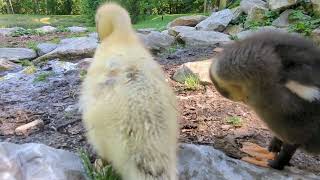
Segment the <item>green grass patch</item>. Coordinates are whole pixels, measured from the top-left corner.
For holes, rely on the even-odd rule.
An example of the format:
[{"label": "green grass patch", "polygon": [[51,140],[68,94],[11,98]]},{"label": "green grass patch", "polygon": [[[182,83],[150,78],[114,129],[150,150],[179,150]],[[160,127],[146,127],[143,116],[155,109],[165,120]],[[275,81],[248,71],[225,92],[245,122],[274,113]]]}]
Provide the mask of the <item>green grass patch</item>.
[{"label": "green grass patch", "polygon": [[235,127],[241,127],[243,125],[243,121],[240,117],[236,116],[229,116],[231,117],[227,117],[226,120],[227,123]]},{"label": "green grass patch", "polygon": [[44,72],[40,74],[34,79],[34,82],[42,82],[47,80],[49,76],[53,75],[53,72]]},{"label": "green grass patch", "polygon": [[50,43],[59,44],[61,40],[60,38],[54,38],[49,41]]},{"label": "green grass patch", "polygon": [[18,63],[20,64],[20,65],[24,67],[33,66],[34,64],[29,60],[24,60]]},{"label": "green grass patch", "polygon": [[32,41],[28,41],[26,44],[26,46],[30,49],[32,49],[36,51],[38,48],[37,49],[38,42]]},{"label": "green grass patch", "polygon": [[56,27],[60,26],[64,27],[75,26],[90,26],[86,22],[85,18],[79,15],[34,15],[14,14],[15,15],[9,14],[1,14],[0,17],[0,28],[9,27],[14,27],[33,28],[37,28],[43,26],[48,25]]},{"label": "green grass patch", "polygon": [[108,165],[104,167],[101,165],[98,167],[96,167],[91,163],[87,152],[86,152],[82,150],[80,152],[80,156],[82,160],[86,173],[88,176],[90,180],[121,180],[120,176],[116,173],[114,169],[109,165]]},{"label": "green grass patch", "polygon": [[196,90],[200,88],[200,78],[199,80],[198,76],[194,75],[188,75],[185,80],[184,85],[185,85],[187,89],[192,90]]},{"label": "green grass patch", "polygon": [[18,29],[11,34],[11,36],[16,37],[27,35],[35,35],[40,36],[46,34],[46,33],[40,30],[32,29],[28,29],[20,28]]}]

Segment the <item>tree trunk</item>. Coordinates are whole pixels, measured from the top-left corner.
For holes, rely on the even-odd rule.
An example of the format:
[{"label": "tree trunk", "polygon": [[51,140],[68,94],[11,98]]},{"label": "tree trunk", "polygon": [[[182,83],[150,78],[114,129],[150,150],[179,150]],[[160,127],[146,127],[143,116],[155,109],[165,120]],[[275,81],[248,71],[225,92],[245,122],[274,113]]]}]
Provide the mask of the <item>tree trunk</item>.
[{"label": "tree trunk", "polygon": [[206,13],[207,7],[207,0],[204,0],[204,13]]},{"label": "tree trunk", "polygon": [[11,0],[9,0],[9,2],[12,14],[14,14],[14,11]]},{"label": "tree trunk", "polygon": [[227,5],[228,0],[220,0],[219,5],[219,10],[225,9]]}]

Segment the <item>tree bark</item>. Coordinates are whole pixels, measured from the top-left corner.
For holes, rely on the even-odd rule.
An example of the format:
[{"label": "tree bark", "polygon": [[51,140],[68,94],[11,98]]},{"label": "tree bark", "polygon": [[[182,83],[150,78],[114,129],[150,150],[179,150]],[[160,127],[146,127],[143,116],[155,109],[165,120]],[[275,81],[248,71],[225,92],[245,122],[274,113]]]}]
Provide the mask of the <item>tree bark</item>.
[{"label": "tree bark", "polygon": [[207,7],[207,0],[204,0],[204,13],[206,13]]},{"label": "tree bark", "polygon": [[220,0],[219,5],[219,10],[225,9],[227,5],[228,0]]}]

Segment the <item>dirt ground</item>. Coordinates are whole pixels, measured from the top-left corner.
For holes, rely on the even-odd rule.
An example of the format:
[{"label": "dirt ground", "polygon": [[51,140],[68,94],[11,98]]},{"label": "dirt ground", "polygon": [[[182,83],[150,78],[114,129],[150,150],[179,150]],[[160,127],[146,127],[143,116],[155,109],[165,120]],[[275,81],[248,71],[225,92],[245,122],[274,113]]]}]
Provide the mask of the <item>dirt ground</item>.
[{"label": "dirt ground", "polygon": [[[240,158],[245,155],[239,150],[242,146],[241,142],[254,142],[266,148],[271,138],[271,133],[250,108],[238,103],[231,102],[218,94],[213,85],[206,85],[195,91],[185,89],[184,85],[175,82],[171,78],[176,69],[182,64],[186,62],[205,60],[214,56],[213,47],[189,49],[181,49],[171,54],[165,54],[156,55],[156,59],[163,67],[168,77],[170,83],[174,89],[178,98],[180,113],[179,123],[180,125],[180,142],[210,145],[225,152],[229,156],[236,158]],[[65,110],[77,104],[81,81],[79,77],[79,71],[70,71],[59,79],[50,79],[47,85],[32,93],[15,99],[11,93],[14,89],[0,88],[0,141],[6,141],[16,143],[26,143],[30,142],[43,143],[53,147],[77,152],[82,148],[92,151],[86,140],[81,122],[81,116],[78,111],[70,110]],[[291,162],[293,166],[320,174],[320,156],[314,156],[298,151]],[[36,119],[42,119],[45,124],[43,129],[27,136],[17,136],[11,131],[14,127]],[[234,126],[226,121],[231,117],[237,117],[242,120],[241,126]]]}]

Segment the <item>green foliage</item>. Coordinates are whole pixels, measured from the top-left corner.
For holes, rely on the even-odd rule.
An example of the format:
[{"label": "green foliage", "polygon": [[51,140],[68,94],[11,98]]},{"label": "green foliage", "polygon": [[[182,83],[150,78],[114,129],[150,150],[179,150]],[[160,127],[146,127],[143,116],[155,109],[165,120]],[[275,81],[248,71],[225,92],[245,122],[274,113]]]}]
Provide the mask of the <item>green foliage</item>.
[{"label": "green foliage", "polygon": [[243,121],[240,117],[236,116],[233,116],[226,118],[226,122],[231,125],[235,127],[241,127],[243,125]]},{"label": "green foliage", "polygon": [[320,26],[320,19],[318,18],[308,16],[304,11],[300,10],[295,10],[289,14],[289,19],[292,23],[289,27],[289,31],[292,32],[297,32],[302,34],[306,36],[310,36],[312,31],[318,27]]},{"label": "green foliage", "polygon": [[121,180],[121,178],[120,177],[110,165],[103,167],[99,167],[99,170],[91,164],[88,154],[88,153],[83,150],[80,151],[80,156],[81,158],[86,172],[89,177],[90,180]]},{"label": "green foliage", "polygon": [[28,29],[20,28],[18,29],[11,34],[11,36],[15,37],[27,35],[35,35],[40,36],[45,34],[46,33],[40,30],[32,29]]},{"label": "green foliage", "polygon": [[36,51],[37,49],[38,42],[32,41],[28,41],[26,44],[26,46],[30,49],[32,49]]},{"label": "green foliage", "polygon": [[230,23],[231,25],[244,24],[246,20],[247,16],[246,14],[244,14],[240,15],[237,19],[231,21]]},{"label": "green foliage", "polygon": [[187,89],[192,90],[196,90],[200,88],[200,79],[195,75],[188,75],[185,80],[184,85],[185,85]]},{"label": "green foliage", "polygon": [[56,27],[60,27],[79,26],[86,26],[90,25],[86,23],[86,19],[79,15],[34,15],[10,14],[6,14],[4,15],[0,15],[0,28],[5,27],[22,27],[27,29],[30,28],[37,28],[43,26],[48,25]]},{"label": "green foliage", "polygon": [[240,38],[236,35],[231,35],[230,38],[231,40],[238,41],[239,39]]},{"label": "green foliage", "polygon": [[240,4],[241,0],[237,0],[229,2],[230,3],[226,6],[230,9],[240,6]]},{"label": "green foliage", "polygon": [[46,81],[49,76],[53,75],[53,72],[44,72],[40,74],[34,79],[34,82],[41,82]]},{"label": "green foliage", "polygon": [[70,30],[62,26],[58,26],[56,30],[56,32],[70,32]]},{"label": "green foliage", "polygon": [[20,65],[24,67],[32,66],[33,64],[31,61],[27,60],[22,60],[24,61],[19,62]]},{"label": "green foliage", "polygon": [[272,25],[272,23],[275,19],[279,17],[279,13],[274,11],[269,11],[271,10],[267,11],[266,11],[263,17],[262,21],[252,21],[246,22],[246,29],[250,29],[254,30],[258,29],[258,27],[264,26],[268,26]]}]

